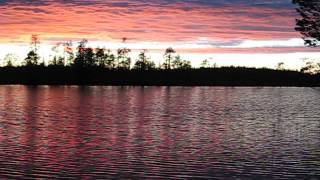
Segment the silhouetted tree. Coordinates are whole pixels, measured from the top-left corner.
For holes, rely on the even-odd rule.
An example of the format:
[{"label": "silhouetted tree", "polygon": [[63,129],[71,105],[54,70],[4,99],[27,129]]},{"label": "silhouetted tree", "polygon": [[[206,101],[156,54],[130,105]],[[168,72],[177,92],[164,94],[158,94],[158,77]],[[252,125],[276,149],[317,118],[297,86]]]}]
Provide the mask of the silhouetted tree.
[{"label": "silhouetted tree", "polygon": [[5,63],[4,65],[8,67],[10,67],[14,66],[18,59],[18,57],[14,54],[6,54],[4,58],[4,63]]},{"label": "silhouetted tree", "polygon": [[[70,41],[67,42],[62,43],[60,42],[56,44],[56,45],[52,47],[52,51],[56,52],[55,53],[55,57],[57,57],[51,61],[50,64],[51,65],[57,65],[58,59],[61,60],[60,56],[61,58],[62,56],[62,62],[63,66],[69,65],[68,66],[72,64],[74,60],[74,56],[72,46],[72,42]],[[56,60],[56,61],[53,60],[57,59]]]},{"label": "silhouetted tree", "polygon": [[217,68],[218,67],[217,63],[212,63],[214,64],[210,67]]},{"label": "silhouetted tree", "polygon": [[66,64],[67,66],[71,66],[73,63],[75,59],[74,54],[75,53],[72,52],[68,53],[68,56]]},{"label": "silhouetted tree", "polygon": [[200,68],[210,68],[210,64],[208,60],[206,59],[202,61],[200,65]]},{"label": "silhouetted tree", "polygon": [[13,65],[11,60],[9,59],[10,60],[6,60],[6,66],[8,67],[12,67]]},{"label": "silhouetted tree", "polygon": [[300,70],[302,73],[315,74],[320,73],[320,63],[313,62],[315,61],[313,60],[310,60],[306,61],[305,67],[304,65]]},{"label": "silhouetted tree", "polygon": [[38,61],[40,58],[37,52],[38,51],[38,47],[40,43],[39,39],[37,35],[32,35],[31,38],[31,49],[27,55],[27,57],[25,59],[25,65],[28,66],[34,66],[38,65]]},{"label": "silhouetted tree", "polygon": [[180,68],[182,64],[182,60],[180,56],[181,55],[176,55],[178,56],[175,56],[173,61],[172,62],[172,68],[175,69],[180,69]]},{"label": "silhouetted tree", "polygon": [[319,45],[320,37],[320,4],[319,0],[293,0],[292,2],[298,6],[296,9],[298,13],[299,13],[301,17],[300,18],[296,20],[296,27],[295,29],[301,33],[305,42],[306,45],[312,46],[314,47]]},{"label": "silhouetted tree", "polygon": [[54,56],[54,58],[49,62],[48,66],[64,66],[64,58],[62,57]]},{"label": "silhouetted tree", "polygon": [[74,65],[79,68],[87,67],[91,67],[96,65],[96,63],[94,57],[94,52],[92,48],[86,47],[86,45],[88,41],[86,40],[82,40],[79,44],[77,48],[78,51],[77,52],[75,60]]},{"label": "silhouetted tree", "polygon": [[314,73],[314,69],[315,67],[313,62],[309,61],[310,62],[306,62],[306,65],[302,67],[300,71],[304,73],[308,73],[313,74]]},{"label": "silhouetted tree", "polygon": [[79,67],[84,67],[85,65],[85,56],[86,50],[85,52],[87,42],[89,42],[85,39],[81,41],[80,41],[78,46],[77,48],[77,52],[74,63],[74,66]]},{"label": "silhouetted tree", "polygon": [[72,47],[72,42],[70,41],[68,42],[67,42],[63,44],[64,46],[64,65],[71,65],[74,59],[74,55]]},{"label": "silhouetted tree", "polygon": [[279,62],[276,67],[276,70],[284,70],[284,62]]},{"label": "silhouetted tree", "polygon": [[168,48],[167,48],[164,55],[165,59],[165,61],[163,65],[165,69],[171,69],[171,62],[173,54],[177,52],[172,48],[170,47]]},{"label": "silhouetted tree", "polygon": [[184,60],[183,59],[182,64],[180,68],[181,69],[191,69],[192,68],[191,63],[190,61]]},{"label": "silhouetted tree", "polygon": [[55,53],[55,54],[52,60],[50,60],[48,65],[51,66],[51,65],[54,66],[57,64],[57,59],[59,55],[59,47],[61,43],[57,43],[57,44],[53,46],[51,50]]},{"label": "silhouetted tree", "polygon": [[90,48],[85,48],[85,60],[84,58],[85,62],[85,66],[88,67],[96,66],[97,64],[94,58],[95,54],[94,55],[94,51],[93,49],[89,47]]},{"label": "silhouetted tree", "polygon": [[25,65],[28,66],[34,66],[38,65],[38,63],[39,57],[37,53],[32,50],[27,54],[27,57],[25,59]]},{"label": "silhouetted tree", "polygon": [[175,69],[190,69],[191,67],[191,63],[190,61],[182,60],[180,56],[181,55],[177,55],[172,62],[172,67]]},{"label": "silhouetted tree", "polygon": [[131,58],[129,56],[129,52],[131,52],[131,50],[127,48],[121,48],[117,50],[117,55],[118,55],[117,57],[118,63],[117,65],[118,69],[130,69],[131,62]]},{"label": "silhouetted tree", "polygon": [[65,61],[64,57],[58,57],[57,62],[56,66],[57,65],[58,66],[64,66],[65,62]]},{"label": "silhouetted tree", "polygon": [[42,62],[38,65],[44,67],[45,67],[46,63],[45,65],[45,59],[43,58]]},{"label": "silhouetted tree", "polygon": [[135,62],[134,69],[144,70],[148,70],[156,68],[155,67],[155,63],[151,61],[150,62],[150,58],[146,56],[146,51],[148,50],[142,50],[139,55],[138,58],[139,59]]},{"label": "silhouetted tree", "polygon": [[115,62],[115,55],[110,51],[112,50],[107,50],[107,53],[105,53],[106,65],[107,68],[110,69],[114,69],[116,65]]},{"label": "silhouetted tree", "polygon": [[57,55],[56,57],[55,55],[51,61],[49,61],[48,66],[56,66],[58,61],[57,59]]},{"label": "silhouetted tree", "polygon": [[106,58],[105,49],[103,48],[97,48],[96,51],[94,58],[95,58],[95,62],[97,62],[99,67],[103,67],[103,69],[106,65]]}]

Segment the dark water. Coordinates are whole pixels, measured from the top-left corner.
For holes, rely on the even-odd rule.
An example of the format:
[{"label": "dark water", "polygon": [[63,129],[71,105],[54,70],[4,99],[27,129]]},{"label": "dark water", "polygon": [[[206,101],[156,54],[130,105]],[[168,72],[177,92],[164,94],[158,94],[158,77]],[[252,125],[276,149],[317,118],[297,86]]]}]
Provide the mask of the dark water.
[{"label": "dark water", "polygon": [[0,86],[0,178],[40,178],[109,179],[113,178],[148,179],[193,179],[197,178],[246,179],[317,179],[320,175],[320,90],[309,88],[263,88],[197,87],[53,87]]}]

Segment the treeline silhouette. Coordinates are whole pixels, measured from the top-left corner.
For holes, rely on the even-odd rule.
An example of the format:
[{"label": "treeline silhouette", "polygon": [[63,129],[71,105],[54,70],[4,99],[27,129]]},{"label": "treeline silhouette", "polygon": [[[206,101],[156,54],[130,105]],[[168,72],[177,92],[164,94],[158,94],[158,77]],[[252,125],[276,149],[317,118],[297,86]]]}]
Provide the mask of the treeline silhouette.
[{"label": "treeline silhouette", "polygon": [[261,69],[238,67],[205,68],[195,69],[153,69],[149,70],[125,69],[107,69],[99,67],[76,68],[70,66],[66,67],[60,66],[25,66],[23,67],[6,67],[0,68],[0,84],[14,84],[37,85],[137,85],[148,86],[153,85],[202,86],[320,86],[320,75],[307,74],[295,71],[284,71],[268,69]]},{"label": "treeline silhouette", "polygon": [[[39,41],[37,36],[33,35],[32,34],[31,49],[24,60],[24,62],[19,66],[32,67],[38,66],[59,67],[71,67],[79,69],[89,68],[93,68],[97,67],[112,70],[116,69],[120,70],[129,69],[141,70],[164,69],[191,69],[191,62],[184,60],[178,55],[174,49],[170,47],[165,50],[164,56],[165,60],[163,64],[159,64],[157,68],[155,64],[147,55],[147,49],[142,49],[132,67],[132,62],[131,58],[128,54],[132,51],[125,47],[119,48],[115,55],[111,50],[103,48],[95,48],[87,47],[88,40],[84,40],[80,41],[77,47],[75,55],[72,48],[72,44],[70,42],[64,43],[60,43],[56,46],[62,45],[64,48],[63,55],[55,55],[52,60],[51,59],[46,66],[44,61],[40,62],[40,58],[38,52]],[[14,55],[6,55],[5,60],[6,66],[11,67],[14,65],[13,61],[16,61]],[[54,52],[58,47],[53,48]]]},{"label": "treeline silhouette", "polygon": [[111,50],[107,50],[103,48],[95,48],[87,47],[88,40],[84,40],[79,43],[75,55],[70,43],[63,43],[63,56],[56,55],[47,65],[43,62],[39,62],[40,58],[38,54],[39,42],[38,37],[33,35],[31,45],[31,49],[21,66],[13,67],[14,56],[6,56],[6,66],[0,69],[0,84],[16,84],[39,85],[176,85],[199,86],[203,85],[208,86],[320,86],[320,75],[315,73],[314,64],[308,64],[301,72],[284,70],[282,62],[278,64],[277,70],[267,69],[260,69],[240,67],[221,67],[211,66],[208,60],[204,60],[201,64],[200,68],[192,68],[190,61],[182,60],[173,48],[167,48],[164,54],[164,62],[156,66],[147,54],[147,50],[142,50],[138,56],[137,60],[132,65],[132,61],[129,55],[130,49],[124,47],[117,50],[116,54],[113,54]]}]

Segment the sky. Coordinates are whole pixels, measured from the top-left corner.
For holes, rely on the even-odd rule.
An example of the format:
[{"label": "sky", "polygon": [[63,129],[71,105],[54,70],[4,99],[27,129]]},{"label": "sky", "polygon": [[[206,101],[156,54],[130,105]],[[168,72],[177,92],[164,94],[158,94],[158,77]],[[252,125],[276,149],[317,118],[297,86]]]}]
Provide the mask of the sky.
[{"label": "sky", "polygon": [[[95,47],[99,46],[114,50],[125,46],[132,49],[131,55],[133,59],[141,49],[149,49],[148,53],[156,63],[161,63],[164,50],[168,47],[173,47],[185,59],[191,61],[194,66],[198,66],[202,60],[207,59],[212,63],[222,66],[233,65],[237,66],[264,67],[274,68],[278,62],[284,62],[286,68],[297,69],[304,64],[304,58],[310,58],[317,59],[320,55],[317,48],[311,48],[305,47],[300,34],[294,30],[295,20],[298,16],[295,10],[295,6],[291,4],[291,0],[134,0],[128,1],[120,0],[11,0],[0,0],[0,60],[8,53],[14,53],[21,59],[25,57],[30,45],[31,34],[38,34],[40,41],[40,55],[47,60],[55,56],[51,47],[60,42],[72,41],[75,48],[80,39],[89,39],[89,45]],[[127,38],[126,42],[122,42],[123,37]]]}]

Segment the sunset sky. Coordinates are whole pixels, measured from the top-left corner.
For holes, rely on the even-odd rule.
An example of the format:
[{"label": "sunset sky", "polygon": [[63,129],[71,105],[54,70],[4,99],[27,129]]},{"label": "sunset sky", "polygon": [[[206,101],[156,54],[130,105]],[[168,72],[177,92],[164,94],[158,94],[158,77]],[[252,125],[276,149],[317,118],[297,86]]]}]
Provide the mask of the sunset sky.
[{"label": "sunset sky", "polygon": [[[0,60],[8,53],[15,53],[22,59],[26,55],[30,41],[31,34],[38,34],[41,42],[41,48],[40,55],[47,59],[53,55],[52,46],[58,43],[71,40],[74,44],[84,38],[88,39],[92,47],[98,46],[113,49],[125,46],[133,49],[132,56],[134,57],[140,49],[149,49],[149,54],[156,63],[161,60],[164,49],[170,46],[176,49],[184,59],[191,60],[193,65],[197,66],[203,59],[208,59],[213,63],[221,66],[226,65],[239,65],[261,67],[275,67],[278,62],[285,62],[285,66],[292,69],[299,68],[303,63],[303,57],[315,58],[320,57],[317,48],[306,48],[299,33],[294,30],[296,17],[298,17],[290,0],[132,0],[128,1],[120,0],[44,0],[37,1],[0,0]],[[125,44],[121,42],[123,37],[129,38]]]}]

